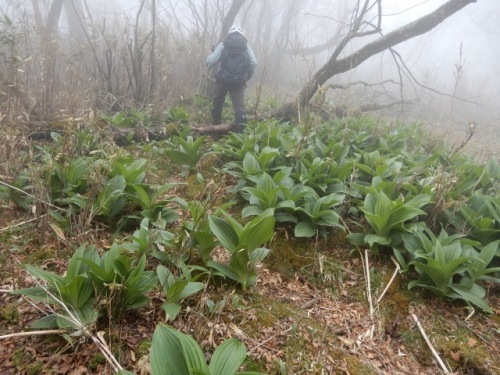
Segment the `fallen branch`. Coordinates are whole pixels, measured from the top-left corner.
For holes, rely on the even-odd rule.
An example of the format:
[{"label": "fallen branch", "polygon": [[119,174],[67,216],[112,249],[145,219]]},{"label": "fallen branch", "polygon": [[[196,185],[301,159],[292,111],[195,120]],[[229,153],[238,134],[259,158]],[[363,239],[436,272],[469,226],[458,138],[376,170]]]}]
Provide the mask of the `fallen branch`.
[{"label": "fallen branch", "polygon": [[364,258],[361,252],[360,253],[363,267],[366,279],[367,298],[369,303],[370,319],[372,324],[369,330],[364,334],[363,334],[361,338],[357,337],[360,342],[365,336],[370,336],[370,339],[373,339],[374,329],[375,331],[374,315],[374,311],[371,290],[371,282],[369,266],[368,249],[365,249]]},{"label": "fallen branch", "polygon": [[470,307],[471,311],[464,320],[467,321],[475,314],[475,310],[472,306],[471,309]]},{"label": "fallen branch", "polygon": [[[260,347],[263,347],[267,349],[275,352],[278,353],[279,351],[275,349],[265,345],[265,344],[280,335],[278,334],[272,336],[261,342],[257,341],[258,340],[253,339],[247,335],[240,329],[234,324],[230,323],[229,326],[235,333],[240,340],[247,340],[251,342],[256,345],[252,348],[250,348],[248,352],[250,353]],[[281,333],[282,334],[288,333],[288,332],[292,330],[292,327],[291,327]]]},{"label": "fallen branch", "polygon": [[7,227],[0,229],[0,233],[17,227],[20,226],[36,221],[48,215],[46,214],[43,215],[39,217],[24,221]]},{"label": "fallen branch", "polygon": [[430,349],[435,358],[438,362],[441,368],[444,372],[445,374],[449,374],[451,373],[446,366],[433,346],[425,332],[418,318],[415,314],[411,314],[414,321],[419,329],[419,330]]},{"label": "fallen branch", "polygon": [[32,336],[39,335],[57,334],[61,333],[67,333],[68,331],[64,329],[60,329],[58,330],[44,330],[38,331],[20,332],[9,334],[4,335],[0,336],[0,340],[5,339],[16,337]]},{"label": "fallen branch", "polygon": [[487,345],[493,349],[496,349],[495,345],[493,344],[478,332],[472,328],[466,323],[461,321],[461,319],[457,317],[457,323],[461,326],[467,329],[475,335],[480,339]]},{"label": "fallen branch", "polygon": [[190,129],[194,132],[192,133],[220,136],[225,135],[232,131],[236,131],[239,129],[234,124],[228,123],[224,123],[226,124],[214,125],[198,126],[194,126]]},{"label": "fallen branch", "polygon": [[38,198],[31,194],[23,190],[4,182],[0,180],[0,184],[5,186],[9,188],[17,191],[34,199],[55,209],[62,211],[66,211],[65,209],[61,208],[43,200],[39,198]]},{"label": "fallen branch", "polygon": [[371,290],[371,281],[369,267],[368,249],[365,249],[365,272],[367,283],[367,296],[369,304],[370,313],[370,317],[373,322],[373,316],[374,312],[372,299]]},{"label": "fallen branch", "polygon": [[400,269],[400,265],[391,257],[391,260],[395,263],[396,267],[396,268],[392,276],[387,285],[377,300],[377,305],[381,301],[385,294],[388,290],[398,273]]}]

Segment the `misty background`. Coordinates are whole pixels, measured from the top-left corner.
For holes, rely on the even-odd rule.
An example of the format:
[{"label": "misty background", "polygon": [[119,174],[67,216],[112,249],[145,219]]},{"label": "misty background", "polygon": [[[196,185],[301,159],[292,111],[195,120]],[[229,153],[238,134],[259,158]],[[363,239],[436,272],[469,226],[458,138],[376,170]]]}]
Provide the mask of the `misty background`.
[{"label": "misty background", "polygon": [[[204,63],[211,47],[220,40],[223,22],[232,4],[230,0],[128,0],[0,0],[0,120],[5,124],[26,121],[84,117],[95,113],[135,109],[161,110],[202,94],[206,78]],[[488,140],[488,148],[500,144],[500,47],[499,0],[478,0],[450,17],[428,33],[411,39],[369,59],[349,72],[334,76],[321,91],[321,104],[341,109],[346,114],[368,113],[404,121],[420,121],[443,133],[461,136],[471,120],[476,122],[478,131],[475,137]],[[344,0],[273,0],[245,0],[234,21],[241,26],[258,59],[258,69],[246,91],[250,107],[257,100],[271,108],[292,100],[315,72],[324,65],[346,32],[359,2]],[[381,0],[383,35],[433,11],[447,1],[443,0]],[[349,44],[343,53],[351,53],[381,35],[368,35]],[[374,7],[372,19],[364,19],[367,23],[376,21],[377,13]]]}]

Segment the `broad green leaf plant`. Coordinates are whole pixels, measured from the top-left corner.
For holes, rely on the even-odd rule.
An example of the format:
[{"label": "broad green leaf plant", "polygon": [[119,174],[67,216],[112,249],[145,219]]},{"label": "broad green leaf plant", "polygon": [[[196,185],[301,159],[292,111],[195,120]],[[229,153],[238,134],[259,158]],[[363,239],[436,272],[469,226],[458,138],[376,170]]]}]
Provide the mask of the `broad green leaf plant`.
[{"label": "broad green leaf plant", "polygon": [[247,355],[245,345],[240,340],[233,338],[225,341],[217,347],[212,356],[209,364],[206,364],[205,355],[198,343],[192,337],[185,334],[168,325],[159,324],[156,328],[153,336],[151,348],[150,361],[151,371],[152,375],[262,375],[258,372],[237,372],[242,365]]},{"label": "broad green leaf plant", "polygon": [[476,282],[483,278],[490,273],[498,272],[500,268],[488,267],[488,265],[496,254],[500,241],[493,242],[486,246],[478,253],[469,245],[464,244],[457,236],[448,237],[444,231],[437,237],[429,230],[428,230],[417,234],[419,240],[405,243],[407,247],[412,249],[415,255],[414,259],[409,262],[409,266],[413,266],[420,276],[418,280],[414,280],[409,283],[408,288],[418,287],[429,290],[433,293],[441,297],[464,301],[468,304],[474,305],[489,313],[494,312],[484,299],[486,293],[483,287]]},{"label": "broad green leaf plant", "polygon": [[341,229],[345,229],[340,223],[340,217],[334,208],[342,203],[345,196],[338,194],[331,194],[320,197],[316,192],[312,191],[308,195],[304,196],[304,204],[294,209],[299,218],[294,231],[296,237],[313,237],[319,234],[326,238],[326,227],[336,227]]},{"label": "broad green leaf plant", "polygon": [[108,251],[99,257],[95,248],[90,248],[89,251],[92,255],[88,258],[81,259],[88,267],[88,279],[92,281],[93,285],[101,298],[103,298],[110,313],[114,316],[120,316],[125,310],[143,307],[149,302],[147,292],[158,285],[158,280],[154,271],[146,271],[146,257],[143,253],[137,262],[127,255],[126,251],[122,246],[115,242]]},{"label": "broad green leaf plant", "polygon": [[229,264],[225,264],[215,261],[208,261],[207,265],[215,269],[225,276],[237,282],[245,289],[254,285],[257,277],[257,264],[263,260],[269,252],[268,248],[260,247],[273,238],[274,232],[275,219],[273,209],[268,209],[263,212],[254,218],[244,226],[239,223],[229,215],[223,211],[225,219],[213,215],[209,217],[209,225],[211,230],[222,246],[232,255]]},{"label": "broad green leaf plant", "polygon": [[[288,178],[282,178],[286,175],[286,171],[278,171],[274,178],[265,172],[257,178],[255,186],[247,186],[242,189],[242,195],[251,203],[242,210],[242,216],[246,217],[258,215],[268,209],[274,209],[275,218],[277,222],[297,222],[297,218],[293,214],[294,209],[296,208],[294,200],[288,198],[294,193],[290,191],[295,187],[293,180]],[[304,198],[303,195],[299,197]],[[287,171],[289,175],[289,169]],[[302,185],[297,186],[302,187]]]},{"label": "broad green leaf plant", "polygon": [[95,300],[94,286],[87,274],[89,267],[83,259],[90,261],[94,258],[94,254],[85,251],[87,246],[82,245],[75,252],[68,263],[66,274],[62,276],[41,269],[30,265],[25,265],[26,270],[38,280],[37,285],[33,287],[20,289],[12,292],[14,294],[24,295],[38,301],[45,302],[57,307],[52,314],[37,320],[32,324],[32,328],[44,329],[57,328],[67,328],[80,329],[69,314],[68,310],[75,315],[83,325],[88,325],[96,322],[98,315],[98,311],[95,307]]},{"label": "broad green leaf plant", "polygon": [[431,196],[423,194],[418,195],[408,200],[401,196],[393,201],[382,191],[368,193],[365,198],[364,203],[361,209],[364,213],[365,219],[370,226],[374,233],[351,233],[347,237],[351,243],[357,246],[361,246],[368,244],[370,248],[375,254],[379,254],[379,247],[382,246],[394,247],[399,239],[401,234],[412,230],[409,221],[421,215],[427,214],[421,209],[431,201]]},{"label": "broad green leaf plant", "polygon": [[[179,165],[183,165],[188,167],[190,171],[194,170],[199,160],[200,160],[204,153],[201,148],[206,138],[204,135],[195,139],[191,136],[188,136],[184,139],[176,135],[173,139],[173,147],[165,150],[166,155],[175,163]],[[176,144],[178,148],[174,148]]]},{"label": "broad green leaf plant", "polygon": [[176,277],[169,269],[162,265],[159,265],[156,270],[158,278],[161,288],[162,288],[167,300],[162,306],[167,316],[167,320],[174,321],[180,311],[181,307],[180,302],[184,299],[192,295],[197,293],[205,288],[205,284],[201,282],[191,281],[182,275]]}]

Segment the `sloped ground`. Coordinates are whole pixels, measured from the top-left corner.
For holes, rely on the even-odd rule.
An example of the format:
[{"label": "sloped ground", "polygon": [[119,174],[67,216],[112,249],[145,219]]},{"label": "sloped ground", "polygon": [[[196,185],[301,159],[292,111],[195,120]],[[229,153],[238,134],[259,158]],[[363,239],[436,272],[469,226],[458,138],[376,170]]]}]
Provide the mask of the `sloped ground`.
[{"label": "sloped ground", "polygon": [[[477,313],[467,320],[468,310],[460,305],[453,305],[406,290],[406,281],[398,275],[371,315],[360,253],[349,254],[349,249],[341,239],[332,238],[328,243],[277,240],[268,247],[276,250],[261,268],[259,281],[253,291],[243,292],[227,284],[214,285],[189,302],[174,325],[179,329],[194,336],[208,354],[225,338],[238,337],[246,343],[251,360],[247,361],[247,369],[265,370],[271,374],[438,374],[442,372],[411,317],[415,313],[441,358],[458,374],[500,374],[500,320],[500,298],[493,286],[489,291],[489,303],[495,308],[495,315],[489,316]],[[26,331],[30,321],[41,316],[40,311],[24,299],[8,294],[5,290],[31,284],[30,278],[18,267],[19,263],[37,264],[48,270],[63,272],[69,248],[53,234],[42,219],[5,232],[8,226],[29,218],[3,206],[0,226],[2,239],[0,285],[0,331],[2,335]],[[0,374],[111,374],[111,370],[92,343],[75,338],[72,347],[59,335],[30,335],[3,339],[0,348]],[[152,303],[146,308],[126,314],[122,322],[100,321],[99,325],[116,356],[125,368],[144,374],[148,373],[147,353],[155,325],[164,320],[160,295],[152,295]],[[392,263],[375,259],[371,265],[371,291],[374,302],[388,283],[395,268]],[[108,239],[93,235],[88,238],[106,248]],[[208,311],[207,300],[212,301],[216,307]],[[280,364],[286,368],[286,372],[280,372]]]},{"label": "sloped ground", "polygon": [[[471,312],[460,304],[453,304],[407,289],[404,276],[397,275],[380,302],[375,302],[388,284],[395,269],[394,264],[387,258],[370,258],[370,273],[373,308],[371,312],[363,267],[363,254],[353,253],[343,238],[334,234],[325,242],[287,240],[286,232],[281,232],[269,246],[272,252],[263,265],[255,289],[244,292],[229,284],[216,283],[185,303],[181,314],[174,324],[178,329],[195,337],[209,357],[215,347],[228,337],[238,337],[245,342],[250,356],[245,369],[264,371],[270,374],[437,374],[443,373],[412,318],[412,313],[417,317],[440,357],[455,374],[500,374],[500,299],[497,286],[489,285],[488,301],[496,313],[491,316],[477,312],[467,319]],[[0,335],[14,334],[0,341],[0,374],[112,374],[112,370],[92,342],[73,337],[72,347],[59,335],[18,335],[26,330],[30,322],[42,315],[43,306],[35,306],[24,299],[6,292],[11,289],[31,285],[33,280],[18,266],[23,263],[30,263],[58,273],[64,272],[72,246],[88,241],[103,249],[109,247],[111,239],[105,232],[92,232],[64,241],[57,237],[44,217],[28,222],[33,216],[17,211],[11,206],[2,206],[0,220]],[[125,368],[140,374],[149,374],[147,355],[153,331],[157,324],[164,321],[164,313],[160,306],[164,298],[159,294],[151,296],[151,304],[145,308],[127,313],[121,321],[100,320],[96,329],[102,331],[116,357]]]}]

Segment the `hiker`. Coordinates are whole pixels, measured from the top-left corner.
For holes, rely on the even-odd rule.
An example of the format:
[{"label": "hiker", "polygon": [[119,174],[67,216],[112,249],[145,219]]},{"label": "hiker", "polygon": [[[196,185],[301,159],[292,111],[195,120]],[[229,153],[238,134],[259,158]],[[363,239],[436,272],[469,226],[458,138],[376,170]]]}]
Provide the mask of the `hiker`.
[{"label": "hiker", "polygon": [[212,125],[220,125],[222,120],[222,110],[226,95],[229,92],[233,106],[235,119],[236,130],[242,132],[247,122],[244,100],[244,94],[246,86],[246,82],[251,78],[254,73],[257,62],[254,52],[248,44],[241,27],[235,25],[230,28],[228,35],[224,41],[218,44],[211,54],[208,57],[206,63],[208,67],[213,67],[219,62],[219,69],[215,77],[215,90],[212,111]]}]

